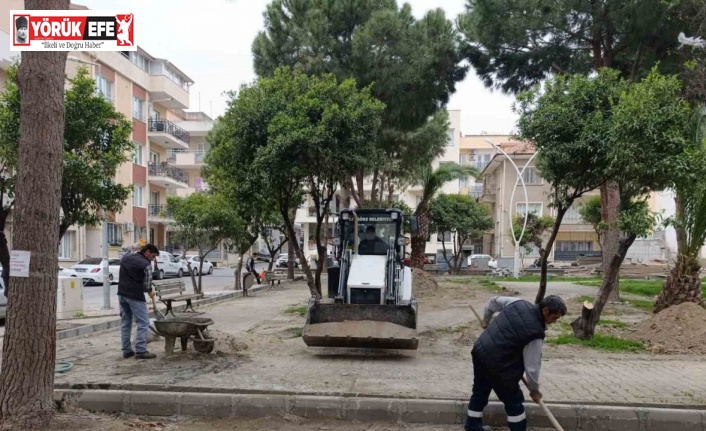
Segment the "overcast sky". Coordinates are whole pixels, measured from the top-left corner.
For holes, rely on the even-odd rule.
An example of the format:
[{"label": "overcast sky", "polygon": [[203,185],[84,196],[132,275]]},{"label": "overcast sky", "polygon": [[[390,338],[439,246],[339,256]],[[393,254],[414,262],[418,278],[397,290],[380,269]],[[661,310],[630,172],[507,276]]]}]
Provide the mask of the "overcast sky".
[{"label": "overcast sky", "polygon": [[[191,110],[201,110],[215,117],[222,114],[226,106],[224,91],[236,89],[243,83],[251,82],[255,78],[251,53],[251,42],[263,26],[263,12],[269,0],[72,0],[93,9],[127,11],[135,13],[136,36],[138,44],[153,56],[168,59],[196,82],[191,88]],[[471,70],[465,80],[457,85],[457,90],[450,100],[448,108],[462,110],[462,130],[463,134],[494,133],[508,133],[514,128],[516,116],[511,109],[514,98],[486,88]],[[443,8],[449,17],[455,17],[463,11],[465,0],[408,0],[416,16],[421,18],[427,10],[439,7]]]}]

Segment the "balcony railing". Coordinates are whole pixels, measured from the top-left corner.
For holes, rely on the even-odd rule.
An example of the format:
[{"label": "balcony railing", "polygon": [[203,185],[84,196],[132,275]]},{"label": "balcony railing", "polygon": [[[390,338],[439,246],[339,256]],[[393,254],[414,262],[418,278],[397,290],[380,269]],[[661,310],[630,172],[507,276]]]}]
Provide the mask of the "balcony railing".
[{"label": "balcony railing", "polygon": [[483,185],[483,192],[484,194],[488,194],[495,195],[496,193],[496,183],[495,179],[491,179],[490,177],[485,177]]},{"label": "balcony railing", "polygon": [[183,183],[188,184],[189,182],[189,175],[188,173],[168,164],[169,163],[164,162],[160,163],[152,163],[152,161],[149,165],[148,175],[153,176],[158,176],[167,177]]},{"label": "balcony railing", "polygon": [[469,193],[469,195],[475,198],[478,198],[482,196],[483,192],[483,185],[474,185],[470,188]]},{"label": "balcony railing", "polygon": [[177,154],[195,154],[195,164],[203,164],[207,151],[194,151],[175,149],[167,149],[167,161],[171,163],[176,163]]},{"label": "balcony railing", "polygon": [[171,122],[167,120],[160,120],[150,119],[148,123],[149,131],[152,132],[159,132],[166,133],[188,144],[190,141],[190,133]]},{"label": "balcony railing", "polygon": [[148,216],[154,217],[165,218],[170,218],[171,214],[168,210],[166,205],[162,205],[150,204],[148,207]]}]

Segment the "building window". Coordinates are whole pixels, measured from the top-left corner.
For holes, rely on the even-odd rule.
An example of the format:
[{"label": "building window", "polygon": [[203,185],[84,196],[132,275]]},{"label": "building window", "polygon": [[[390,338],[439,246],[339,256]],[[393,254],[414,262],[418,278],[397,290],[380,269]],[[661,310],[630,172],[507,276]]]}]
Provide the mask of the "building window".
[{"label": "building window", "polygon": [[75,242],[76,232],[74,231],[67,231],[63,237],[60,242],[58,258],[60,259],[69,260],[73,258],[73,251]]},{"label": "building window", "polygon": [[137,98],[139,97],[133,96],[133,117],[139,120],[144,121],[144,104],[145,104],[144,100]]},{"label": "building window", "polygon": [[135,164],[143,166],[144,164],[144,159],[143,161],[144,153],[144,146],[134,142],[133,161]]},{"label": "building window", "polygon": [[[538,216],[542,217],[542,203],[529,203],[529,212]],[[527,210],[525,202],[518,202],[516,208],[516,214],[524,216]]]},{"label": "building window", "polygon": [[[523,171],[522,175],[525,185],[541,185],[543,181],[541,177],[535,168],[527,168]],[[518,179],[518,184],[521,184],[519,180]]]},{"label": "building window", "polygon": [[112,102],[113,100],[113,82],[109,81],[103,76],[99,74],[100,75],[96,75],[96,91],[106,99]]},{"label": "building window", "polygon": [[149,62],[148,62],[147,58],[135,51],[131,51],[129,55],[130,57],[130,61],[134,64],[141,69],[145,71],[148,71]]},{"label": "building window", "polygon": [[583,221],[577,209],[573,206],[568,209],[563,218],[562,222],[568,224],[581,224]]},{"label": "building window", "polygon": [[447,145],[451,146],[455,145],[455,129],[449,129],[447,132]]},{"label": "building window", "polygon": [[115,223],[108,223],[108,242],[110,246],[121,246],[123,242],[122,235],[122,225]]},{"label": "building window", "polygon": [[593,251],[593,242],[589,241],[557,241],[556,248],[559,251],[570,251],[574,252],[589,251]]},{"label": "building window", "polygon": [[134,185],[133,192],[133,205],[137,207],[143,207],[143,194],[144,190],[143,186],[139,185]]},{"label": "building window", "polygon": [[449,231],[446,232],[437,234],[437,241],[440,242],[448,243],[452,241],[451,232]]}]

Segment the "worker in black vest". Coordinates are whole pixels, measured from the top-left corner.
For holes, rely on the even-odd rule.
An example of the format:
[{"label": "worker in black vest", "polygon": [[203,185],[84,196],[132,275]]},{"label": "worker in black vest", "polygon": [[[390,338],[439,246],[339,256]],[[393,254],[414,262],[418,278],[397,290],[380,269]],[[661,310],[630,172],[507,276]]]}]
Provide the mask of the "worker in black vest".
[{"label": "worker in black vest", "polygon": [[[553,324],[568,311],[564,302],[559,296],[551,295],[546,297],[537,305],[518,298],[508,297],[493,297],[486,306],[483,327],[487,328],[475,342],[472,352],[474,379],[472,393],[468,408],[468,415],[465,426],[465,431],[483,431],[483,411],[487,404],[491,390],[495,392],[499,399],[504,403],[510,431],[527,431],[527,421],[523,404],[524,397],[519,385],[521,379],[526,373],[531,399],[538,403],[542,396],[538,384],[541,361],[541,352],[547,324]],[[492,317],[495,312],[501,313],[491,322]]]},{"label": "worker in black vest", "polygon": [[[152,299],[155,294],[152,288],[152,262],[159,254],[157,247],[151,244],[147,244],[137,253],[130,253],[123,256],[120,265],[118,291],[121,319],[121,341],[123,358],[129,358],[134,356],[138,359],[154,359],[156,355],[147,351],[146,346],[150,322],[148,309],[145,298],[147,292]],[[131,332],[133,319],[137,324],[135,343],[135,350],[132,349],[131,340]]]}]

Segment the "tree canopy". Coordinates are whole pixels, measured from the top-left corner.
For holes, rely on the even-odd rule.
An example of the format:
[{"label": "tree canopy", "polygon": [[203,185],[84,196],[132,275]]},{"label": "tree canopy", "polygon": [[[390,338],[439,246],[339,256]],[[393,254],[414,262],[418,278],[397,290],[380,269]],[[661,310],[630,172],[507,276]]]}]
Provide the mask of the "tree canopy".
[{"label": "tree canopy", "polygon": [[[338,185],[350,174],[372,163],[375,153],[374,141],[379,131],[384,105],[373,97],[367,88],[359,90],[353,80],[345,80],[339,83],[334,75],[310,76],[282,67],[271,78],[261,78],[251,85],[242,87],[232,100],[212,144],[212,150],[209,154],[209,175],[216,177],[215,186],[232,190],[246,201],[251,192],[271,197],[285,223],[289,238],[294,237],[294,224],[291,209],[300,206],[305,191],[311,195],[317,208],[317,242],[319,246],[319,260],[325,258],[325,248],[321,241],[321,228]],[[320,295],[320,271],[314,279],[297,241],[291,241],[306,273],[312,294]]]},{"label": "tree canopy", "polygon": [[458,273],[462,265],[463,247],[468,240],[482,238],[484,233],[494,226],[487,207],[477,202],[470,195],[454,194],[441,194],[432,200],[430,204],[430,223],[433,230],[442,233],[451,232],[454,243],[453,266],[448,258],[445,242],[442,243],[444,257],[454,273]]},{"label": "tree canopy", "polygon": [[[384,188],[378,181],[387,182],[388,187],[398,175],[415,169],[421,164],[429,163],[440,153],[446,140],[447,123],[442,114],[436,115],[445,106],[457,83],[465,77],[468,68],[461,61],[455,28],[442,9],[430,10],[422,19],[416,20],[408,3],[399,8],[395,0],[330,0],[274,0],[267,7],[265,14],[265,30],[256,37],[252,46],[256,73],[260,76],[272,76],[277,68],[284,65],[310,75],[333,73],[340,82],[352,77],[360,88],[370,87],[372,95],[386,105],[382,121],[382,129],[374,141],[379,152],[375,164],[359,171],[345,186],[360,207],[365,197],[362,187],[364,176],[373,175],[372,201],[377,202]],[[418,130],[423,127],[428,129],[423,132]]]}]

